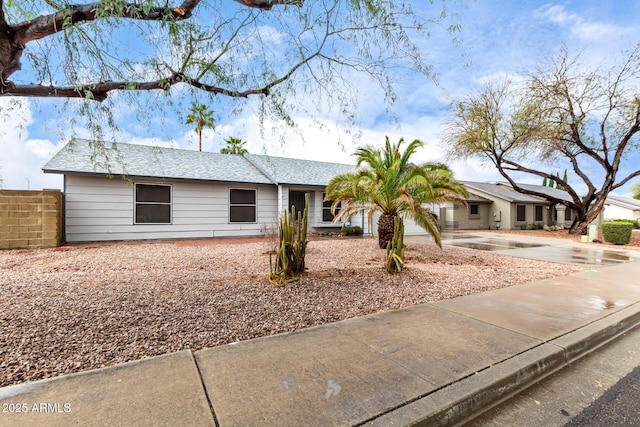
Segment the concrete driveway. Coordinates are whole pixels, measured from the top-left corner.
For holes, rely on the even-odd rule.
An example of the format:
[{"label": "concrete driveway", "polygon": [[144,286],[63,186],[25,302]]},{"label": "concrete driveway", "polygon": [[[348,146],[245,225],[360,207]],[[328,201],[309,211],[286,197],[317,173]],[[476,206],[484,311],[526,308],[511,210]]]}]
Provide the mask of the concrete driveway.
[{"label": "concrete driveway", "polygon": [[[596,267],[601,266],[617,265],[623,263],[640,260],[640,251],[627,249],[623,245],[619,249],[608,246],[592,244],[580,244],[568,239],[549,238],[511,234],[502,234],[493,232],[472,231],[468,232],[442,232],[442,245],[459,247],[477,250],[489,251],[501,254],[531,259],[561,263]],[[406,241],[432,241],[431,236],[421,235],[406,236]]]}]

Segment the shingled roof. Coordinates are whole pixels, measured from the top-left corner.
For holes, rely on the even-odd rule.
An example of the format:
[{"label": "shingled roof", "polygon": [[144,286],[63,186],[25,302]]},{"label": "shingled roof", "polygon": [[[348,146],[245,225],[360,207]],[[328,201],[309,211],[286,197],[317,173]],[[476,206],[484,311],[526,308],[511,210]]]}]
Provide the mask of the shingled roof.
[{"label": "shingled roof", "polygon": [[[498,198],[511,202],[534,203],[548,203],[547,199],[531,195],[519,193],[515,190],[506,182],[480,182],[462,181],[470,191],[477,190],[491,195]],[[561,190],[549,187],[527,184],[519,184],[523,189],[541,192],[560,199],[569,201],[570,197],[566,191]]]},{"label": "shingled roof", "polygon": [[122,143],[104,143],[104,149],[98,144],[85,140],[76,139],[69,142],[42,168],[45,173],[96,175],[106,175],[168,179],[267,184],[286,184],[316,186],[326,186],[331,178],[340,173],[357,170],[354,165],[332,163],[248,154],[244,156]]},{"label": "shingled roof", "polygon": [[610,193],[607,197],[607,201],[606,203],[621,207],[627,209],[636,211],[640,211],[640,200],[628,197],[615,195]]},{"label": "shingled roof", "polygon": [[277,184],[307,185],[318,186],[326,186],[331,178],[339,174],[357,170],[354,165],[324,162],[259,155],[248,154],[244,157],[257,168],[268,176]]}]

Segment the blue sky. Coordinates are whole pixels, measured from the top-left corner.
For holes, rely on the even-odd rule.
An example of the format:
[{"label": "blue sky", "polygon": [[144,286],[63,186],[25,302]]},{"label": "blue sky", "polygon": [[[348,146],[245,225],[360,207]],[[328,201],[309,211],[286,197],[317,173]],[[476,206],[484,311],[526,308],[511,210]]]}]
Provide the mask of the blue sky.
[{"label": "blue sky", "polygon": [[[392,111],[399,121],[390,122],[384,108],[382,91],[369,88],[366,79],[355,79],[351,83],[361,91],[356,116],[358,139],[354,141],[351,134],[330,113],[320,112],[309,117],[297,115],[298,132],[292,131],[281,123],[268,121],[260,128],[257,118],[249,112],[239,115],[218,115],[216,130],[205,130],[203,149],[207,151],[219,151],[225,138],[233,136],[247,140],[249,152],[308,159],[349,163],[355,162],[351,155],[357,146],[364,144],[381,145],[387,135],[394,141],[403,136],[406,140],[421,139],[427,146],[417,154],[417,161],[446,161],[440,142],[449,104],[452,100],[478,88],[482,83],[500,76],[521,74],[531,69],[541,60],[558,52],[562,44],[575,53],[582,51],[583,63],[592,66],[608,66],[617,54],[640,42],[640,26],[636,23],[640,12],[640,1],[561,1],[557,2],[478,0],[447,5],[462,27],[459,44],[451,44],[451,35],[436,30],[423,46],[425,56],[434,66],[437,82],[420,75],[401,74],[397,88],[398,100]],[[0,98],[0,171],[5,189],[19,189],[62,188],[61,176],[43,174],[40,169],[65,141],[68,118],[64,118],[64,100],[37,101],[22,99],[16,104]],[[144,124],[124,111],[117,115],[118,125],[124,130],[118,138],[120,142],[143,143],[197,150],[197,138],[191,126],[182,124],[183,119],[153,112]],[[501,179],[495,170],[475,162],[451,163],[458,179],[487,181]],[[636,165],[640,163],[640,154],[633,152],[627,162]],[[616,192],[623,195],[629,191],[627,186]]]}]

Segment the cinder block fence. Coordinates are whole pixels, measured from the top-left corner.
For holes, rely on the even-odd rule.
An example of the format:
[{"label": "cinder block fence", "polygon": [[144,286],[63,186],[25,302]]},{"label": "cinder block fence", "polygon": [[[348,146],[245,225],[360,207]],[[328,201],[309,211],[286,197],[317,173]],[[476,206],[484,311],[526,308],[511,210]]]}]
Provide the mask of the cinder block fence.
[{"label": "cinder block fence", "polygon": [[60,190],[42,190],[38,191],[24,190],[0,190],[0,249],[39,248],[60,246],[62,239],[62,194]]}]

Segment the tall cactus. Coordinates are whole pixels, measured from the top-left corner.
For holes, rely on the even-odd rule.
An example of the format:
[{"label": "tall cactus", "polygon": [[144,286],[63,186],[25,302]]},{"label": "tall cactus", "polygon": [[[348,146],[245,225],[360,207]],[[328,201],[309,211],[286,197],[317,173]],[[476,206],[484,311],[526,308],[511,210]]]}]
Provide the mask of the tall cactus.
[{"label": "tall cactus", "polygon": [[389,273],[397,273],[402,271],[404,263],[404,225],[402,217],[394,217],[394,232],[392,240],[387,243],[386,254],[386,268]]},{"label": "tall cactus", "polygon": [[308,193],[305,197],[305,207],[303,212],[297,212],[297,222],[295,206],[291,206],[291,214],[285,210],[279,224],[278,235],[278,245],[275,262],[270,254],[270,282],[277,286],[283,286],[287,283],[298,280],[300,275],[305,271],[305,263],[306,247],[308,242],[307,238],[308,218]]}]

